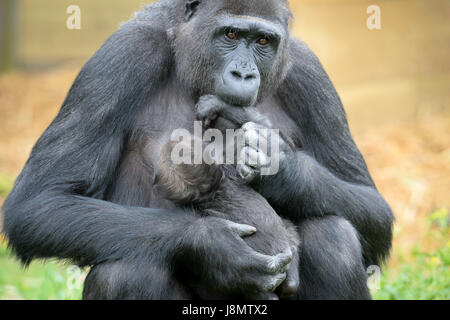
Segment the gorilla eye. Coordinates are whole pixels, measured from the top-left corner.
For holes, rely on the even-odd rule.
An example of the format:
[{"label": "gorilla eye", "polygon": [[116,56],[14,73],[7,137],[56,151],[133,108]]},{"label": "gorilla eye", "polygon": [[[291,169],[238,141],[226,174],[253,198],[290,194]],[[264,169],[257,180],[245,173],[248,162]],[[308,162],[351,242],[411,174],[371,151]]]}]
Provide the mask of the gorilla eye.
[{"label": "gorilla eye", "polygon": [[268,40],[266,37],[264,37],[260,38],[257,42],[259,44],[263,46],[267,45],[269,41]]},{"label": "gorilla eye", "polygon": [[237,37],[236,33],[234,31],[230,31],[227,33],[227,37],[230,39],[235,40]]}]

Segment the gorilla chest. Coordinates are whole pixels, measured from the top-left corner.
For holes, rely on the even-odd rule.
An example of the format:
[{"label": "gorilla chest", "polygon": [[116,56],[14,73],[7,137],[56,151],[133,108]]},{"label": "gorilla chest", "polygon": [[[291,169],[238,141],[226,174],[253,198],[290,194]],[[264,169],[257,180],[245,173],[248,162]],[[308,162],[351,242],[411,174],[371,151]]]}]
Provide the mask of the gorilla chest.
[{"label": "gorilla chest", "polygon": [[[139,128],[145,128],[150,131],[157,132],[171,132],[177,129],[184,128],[188,129],[193,126],[195,119],[195,102],[183,92],[183,90],[171,86],[167,86],[169,87],[164,89],[150,101],[147,104],[137,115],[135,120]],[[152,136],[153,140],[155,137],[153,134]]]},{"label": "gorilla chest", "polygon": [[[144,129],[145,133],[144,138],[150,142],[155,143],[155,141],[167,141],[176,130],[185,129],[193,133],[196,126],[196,120],[195,101],[180,89],[173,86],[169,86],[160,92],[136,117],[137,128]],[[281,130],[285,136],[290,137],[295,144],[299,147],[301,138],[299,134],[300,131],[296,119],[292,119],[275,99],[270,96],[255,107],[263,116],[270,120],[272,128]]]}]

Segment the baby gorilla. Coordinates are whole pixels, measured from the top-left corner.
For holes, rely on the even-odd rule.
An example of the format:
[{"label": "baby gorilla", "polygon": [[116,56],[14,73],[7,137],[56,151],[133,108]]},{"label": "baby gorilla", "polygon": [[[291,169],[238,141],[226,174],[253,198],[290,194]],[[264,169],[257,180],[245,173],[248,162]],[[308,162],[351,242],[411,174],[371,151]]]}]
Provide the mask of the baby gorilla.
[{"label": "baby gorilla", "polygon": [[[188,164],[175,164],[172,160],[175,146],[183,150],[193,150],[193,141],[169,142],[163,146],[161,150],[156,178],[156,186],[162,195],[166,198],[181,206],[194,206],[200,215],[224,219],[240,224],[254,226],[258,232],[245,238],[245,242],[253,249],[263,255],[276,257],[266,271],[278,275],[263,286],[264,290],[251,288],[242,296],[223,296],[223,293],[214,292],[214,284],[207,285],[192,283],[188,284],[198,295],[213,298],[277,299],[278,297],[274,292],[282,293],[288,296],[295,293],[299,282],[298,257],[299,237],[295,228],[288,220],[282,220],[279,216],[263,197],[245,183],[234,166],[217,164],[209,165],[205,163],[196,165]],[[245,110],[246,116],[241,114],[242,121],[263,119],[255,110],[250,108]],[[219,109],[207,115],[200,114],[199,118],[207,118],[215,122]],[[188,157],[194,159],[192,151]],[[200,278],[192,282],[201,282]],[[211,158],[207,163],[213,163]]]}]

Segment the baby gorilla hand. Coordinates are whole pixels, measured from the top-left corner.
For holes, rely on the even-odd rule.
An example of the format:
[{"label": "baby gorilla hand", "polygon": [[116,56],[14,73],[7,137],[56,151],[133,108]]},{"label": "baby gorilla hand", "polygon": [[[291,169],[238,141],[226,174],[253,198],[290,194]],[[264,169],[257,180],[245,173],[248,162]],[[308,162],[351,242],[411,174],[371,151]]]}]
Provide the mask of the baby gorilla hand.
[{"label": "baby gorilla hand", "polygon": [[243,296],[248,299],[279,299],[274,292],[286,279],[286,267],[292,260],[293,254],[287,247],[286,252],[273,256],[261,254],[249,247],[243,238],[250,236],[256,232],[256,228],[246,225],[238,224],[227,220],[211,217],[201,219],[185,233],[185,252],[183,264],[191,270],[194,274],[202,279],[205,285],[204,292],[213,292],[218,290],[224,297],[237,296]]},{"label": "baby gorilla hand", "polygon": [[205,95],[200,98],[196,106],[196,115],[197,119],[203,122],[205,128],[209,128],[214,120],[216,120],[220,112],[225,109],[228,105],[215,95]]},{"label": "baby gorilla hand", "polygon": [[270,129],[263,125],[252,122],[247,122],[242,127],[245,143],[239,153],[239,161],[237,170],[241,177],[249,184],[262,175],[274,175],[278,173],[280,167],[288,156],[293,152],[292,146],[289,145],[277,130]]},{"label": "baby gorilla hand", "polygon": [[266,127],[270,127],[271,125],[270,121],[264,116],[254,107],[241,107],[228,104],[215,95],[205,95],[200,98],[196,106],[196,119],[202,121],[206,129],[213,127],[223,131],[227,129],[240,129],[245,123],[250,122],[257,123]]}]

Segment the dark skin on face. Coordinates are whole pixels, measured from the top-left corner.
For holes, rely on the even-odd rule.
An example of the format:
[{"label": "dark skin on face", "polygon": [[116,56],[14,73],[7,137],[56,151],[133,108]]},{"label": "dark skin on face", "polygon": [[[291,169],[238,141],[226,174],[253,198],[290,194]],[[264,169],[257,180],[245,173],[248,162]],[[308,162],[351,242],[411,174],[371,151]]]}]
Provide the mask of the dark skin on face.
[{"label": "dark skin on face", "polygon": [[[37,258],[68,259],[79,265],[92,267],[85,282],[83,297],[87,299],[198,299],[238,297],[258,297],[275,298],[273,291],[281,298],[292,293],[292,299],[370,299],[365,269],[371,265],[380,265],[388,256],[391,244],[393,216],[390,208],[376,189],[363,158],[352,138],[340,98],[318,59],[304,43],[291,37],[289,31],[290,11],[286,0],[163,0],[146,7],[108,39],[77,76],[58,115],[36,144],[2,209],[4,216],[3,230],[11,247],[25,264]],[[242,128],[247,141],[238,152],[266,156],[265,151],[247,142],[259,135],[257,128],[280,129],[280,170],[272,176],[262,176],[260,166],[246,162],[238,167],[222,199],[230,210],[206,217],[194,204],[169,200],[181,194],[174,192],[164,197],[155,186],[160,151],[174,130],[182,128],[192,132],[196,117],[214,129]],[[283,247],[264,246],[269,236],[275,237],[271,243],[278,243],[287,225],[294,225],[300,239],[297,257],[280,256]],[[185,171],[175,190],[191,177],[203,179],[212,177]],[[264,222],[264,217],[281,218],[288,223],[277,223],[277,232]],[[208,207],[220,206],[210,194],[206,193]],[[203,185],[194,183],[189,190],[196,195]],[[242,217],[248,218],[250,225],[228,220]],[[248,110],[256,110],[255,118],[248,118]],[[266,230],[255,231],[253,222]],[[279,283],[285,277],[295,283]]]},{"label": "dark skin on face", "polygon": [[219,71],[215,79],[215,92],[221,99],[230,104],[237,106],[249,106],[254,104],[257,99],[261,82],[261,74],[266,74],[273,66],[282,34],[280,26],[261,19],[255,19],[236,17],[218,17],[218,25],[214,33],[213,47],[215,51],[216,57],[220,57]]}]

